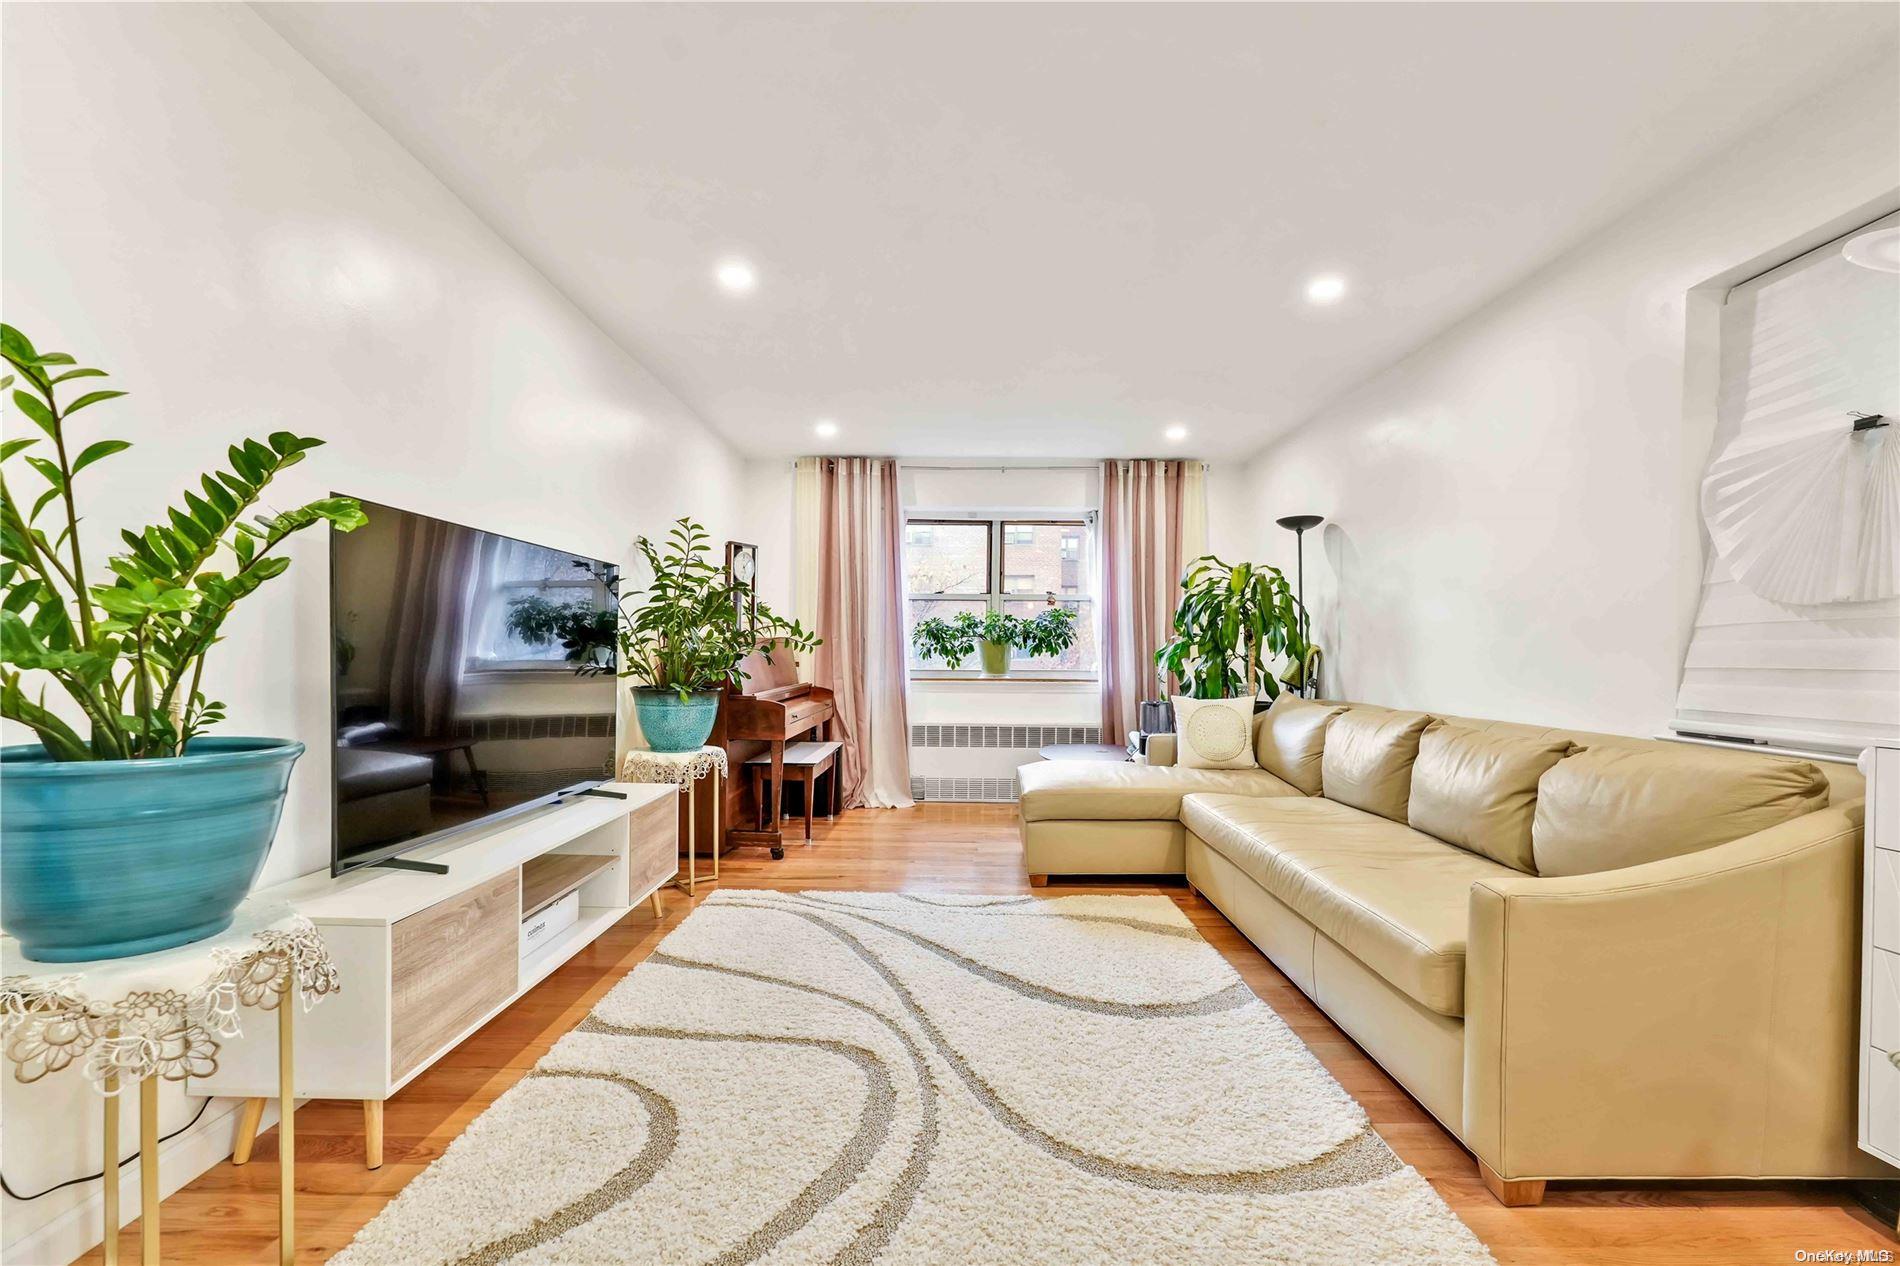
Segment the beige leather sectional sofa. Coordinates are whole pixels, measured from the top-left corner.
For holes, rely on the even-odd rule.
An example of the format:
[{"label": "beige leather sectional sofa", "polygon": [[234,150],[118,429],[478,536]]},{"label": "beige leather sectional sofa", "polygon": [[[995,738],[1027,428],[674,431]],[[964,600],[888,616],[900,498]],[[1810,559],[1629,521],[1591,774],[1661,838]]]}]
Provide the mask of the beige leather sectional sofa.
[{"label": "beige leather sectional sofa", "polygon": [[1023,849],[1033,884],[1053,874],[1182,874],[1476,1155],[1489,1188],[1505,1203],[1536,1203],[1547,1179],[1900,1176],[1856,1148],[1857,933],[1864,784],[1854,769],[1702,747],[1284,697],[1255,720],[1256,770],[1175,767],[1170,735],[1151,740],[1149,763],[1044,762],[1020,770]]}]

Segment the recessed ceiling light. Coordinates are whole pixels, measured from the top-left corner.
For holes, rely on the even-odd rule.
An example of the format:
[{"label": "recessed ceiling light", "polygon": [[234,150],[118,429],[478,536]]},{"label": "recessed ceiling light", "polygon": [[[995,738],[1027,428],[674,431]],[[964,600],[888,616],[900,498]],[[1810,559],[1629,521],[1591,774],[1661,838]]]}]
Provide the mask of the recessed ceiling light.
[{"label": "recessed ceiling light", "polygon": [[839,433],[839,426],[836,421],[829,419],[820,419],[814,425],[814,431],[820,438],[833,438]]},{"label": "recessed ceiling light", "polygon": [[1164,435],[1169,441],[1178,442],[1185,440],[1189,434],[1189,430],[1185,424],[1177,422],[1169,425],[1165,428]]},{"label": "recessed ceiling light", "polygon": [[719,264],[715,273],[716,278],[721,287],[730,292],[737,293],[745,293],[755,288],[757,279],[755,271],[750,263],[742,259],[730,259]]},{"label": "recessed ceiling light", "polygon": [[1345,279],[1337,275],[1327,274],[1310,279],[1305,289],[1305,295],[1309,302],[1322,305],[1335,303],[1346,295],[1347,287]]},{"label": "recessed ceiling light", "polygon": [[1848,240],[1842,247],[1842,254],[1851,263],[1882,272],[1900,273],[1900,227],[1889,227],[1864,232]]}]

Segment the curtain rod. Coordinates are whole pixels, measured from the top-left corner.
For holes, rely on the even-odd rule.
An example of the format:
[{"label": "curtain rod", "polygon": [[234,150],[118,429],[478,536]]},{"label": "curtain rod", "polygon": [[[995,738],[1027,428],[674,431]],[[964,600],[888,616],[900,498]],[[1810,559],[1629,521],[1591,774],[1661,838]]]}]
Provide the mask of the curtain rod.
[{"label": "curtain rod", "polygon": [[[991,471],[1002,473],[1031,470],[1076,470],[1099,471],[1103,460],[1129,461],[1134,460],[1179,461],[1201,464],[1205,470],[1209,464],[1205,459],[1156,457],[1152,458],[1124,458],[1102,459],[1087,462],[1061,461],[1029,461],[1007,464],[980,463],[957,465],[934,464],[893,458],[900,468],[911,470],[980,472]],[[845,455],[828,454],[824,455],[810,455],[821,460],[832,460]],[[804,458],[793,458],[793,465]]]},{"label": "curtain rod", "polygon": [[980,463],[963,465],[940,465],[918,462],[909,462],[899,458],[898,466],[910,469],[946,471],[996,471],[1005,473],[1011,470],[1055,470],[1059,469],[1098,470],[1101,462],[1037,462],[1033,461],[1005,464]]},{"label": "curtain rod", "polygon": [[1132,460],[1180,461],[1206,464],[1205,460],[1190,458],[1114,458],[1086,462],[1034,461],[1006,464],[981,463],[965,465],[942,465],[908,461],[898,458],[899,466],[908,469],[942,471],[995,471],[1005,473],[1014,470],[1053,470],[1070,469],[1095,471],[1100,469],[1103,460],[1127,461]]}]

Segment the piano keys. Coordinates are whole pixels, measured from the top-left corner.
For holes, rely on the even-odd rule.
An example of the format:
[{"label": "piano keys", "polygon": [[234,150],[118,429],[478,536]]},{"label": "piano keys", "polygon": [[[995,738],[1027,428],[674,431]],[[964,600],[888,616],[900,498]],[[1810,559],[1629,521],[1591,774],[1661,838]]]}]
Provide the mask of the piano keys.
[{"label": "piano keys", "polygon": [[[836,713],[832,690],[797,680],[795,661],[789,652],[779,648],[768,661],[762,652],[744,660],[745,682],[723,695],[710,743],[724,747],[734,776],[727,782],[725,846],[766,845],[776,859],[783,856],[782,811],[785,744],[813,732],[819,741],[830,740]],[[772,761],[763,830],[741,826],[759,819],[758,806],[753,804],[748,780],[735,776],[751,757],[769,751]]]}]

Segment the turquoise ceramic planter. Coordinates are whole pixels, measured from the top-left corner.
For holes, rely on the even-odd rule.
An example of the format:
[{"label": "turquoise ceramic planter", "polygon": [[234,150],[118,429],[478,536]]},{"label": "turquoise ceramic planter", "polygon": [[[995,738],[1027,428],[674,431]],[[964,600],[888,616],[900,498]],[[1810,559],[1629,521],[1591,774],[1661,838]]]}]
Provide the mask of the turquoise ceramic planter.
[{"label": "turquoise ceramic planter", "polygon": [[277,828],[291,770],[305,745],[278,739],[227,737],[194,740],[183,758],[55,763],[36,745],[0,747],[0,925],[20,942],[27,959],[70,962],[144,954],[201,939],[224,930],[257,878]]},{"label": "turquoise ceramic planter", "polygon": [[662,752],[694,751],[705,745],[715,723],[720,696],[718,691],[693,692],[683,701],[675,691],[640,687],[633,690],[636,714],[642,734],[651,750]]}]

